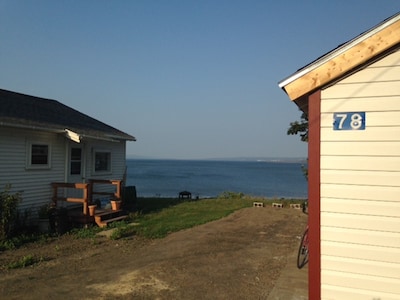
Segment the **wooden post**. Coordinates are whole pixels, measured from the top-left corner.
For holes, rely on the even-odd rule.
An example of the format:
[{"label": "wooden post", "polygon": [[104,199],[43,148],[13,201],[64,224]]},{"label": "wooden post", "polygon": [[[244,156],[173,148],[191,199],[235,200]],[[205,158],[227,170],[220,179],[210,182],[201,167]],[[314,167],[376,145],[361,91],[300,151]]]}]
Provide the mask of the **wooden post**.
[{"label": "wooden post", "polygon": [[89,185],[85,184],[85,186],[83,190],[83,200],[84,198],[83,207],[83,214],[86,215],[88,214],[88,193]]}]

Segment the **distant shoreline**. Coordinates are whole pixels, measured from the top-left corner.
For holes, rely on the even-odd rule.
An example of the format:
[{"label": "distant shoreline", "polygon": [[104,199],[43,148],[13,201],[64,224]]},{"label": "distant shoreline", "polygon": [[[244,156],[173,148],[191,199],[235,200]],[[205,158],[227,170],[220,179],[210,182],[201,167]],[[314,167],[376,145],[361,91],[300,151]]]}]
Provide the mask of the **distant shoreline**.
[{"label": "distant shoreline", "polygon": [[150,157],[132,156],[127,156],[126,160],[140,160],[163,161],[208,161],[225,162],[223,161],[230,162],[264,162],[275,163],[273,162],[280,163],[307,163],[307,158],[259,158],[255,157],[255,158],[250,157],[250,158],[245,157],[241,158],[203,158],[195,159],[181,158],[183,159],[175,158],[154,158]]}]

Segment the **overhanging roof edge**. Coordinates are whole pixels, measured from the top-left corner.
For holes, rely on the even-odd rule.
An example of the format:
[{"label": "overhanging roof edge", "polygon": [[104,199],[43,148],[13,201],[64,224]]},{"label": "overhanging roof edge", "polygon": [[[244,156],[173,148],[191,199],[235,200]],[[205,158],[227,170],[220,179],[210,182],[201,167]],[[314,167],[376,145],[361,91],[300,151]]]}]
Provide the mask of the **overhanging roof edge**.
[{"label": "overhanging roof edge", "polygon": [[380,23],[376,26],[367,31],[344,44],[336,49],[329,52],[325,55],[318,59],[314,62],[296,72],[277,83],[282,90],[285,86],[317,68],[334,58],[342,54],[351,48],[365,40],[369,38],[378,32],[400,20],[400,13],[398,13],[393,16]]}]

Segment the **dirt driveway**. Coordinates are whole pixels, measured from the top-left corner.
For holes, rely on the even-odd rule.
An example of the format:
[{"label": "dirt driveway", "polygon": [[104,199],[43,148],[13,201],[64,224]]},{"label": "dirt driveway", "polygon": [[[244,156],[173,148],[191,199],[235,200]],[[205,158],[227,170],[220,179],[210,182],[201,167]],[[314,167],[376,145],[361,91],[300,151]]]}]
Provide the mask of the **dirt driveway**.
[{"label": "dirt driveway", "polygon": [[0,265],[4,265],[13,260],[17,260],[26,255],[35,255],[45,260],[35,266],[13,270],[1,270],[0,299],[266,299],[286,264],[295,264],[292,257],[288,262],[288,257],[296,248],[308,217],[297,209],[264,207],[253,207],[240,210],[223,219],[171,234],[164,239],[148,240],[136,237],[129,239],[113,241],[104,237],[93,239],[75,239],[67,235],[49,243],[41,245],[30,245],[17,250],[0,253]]}]

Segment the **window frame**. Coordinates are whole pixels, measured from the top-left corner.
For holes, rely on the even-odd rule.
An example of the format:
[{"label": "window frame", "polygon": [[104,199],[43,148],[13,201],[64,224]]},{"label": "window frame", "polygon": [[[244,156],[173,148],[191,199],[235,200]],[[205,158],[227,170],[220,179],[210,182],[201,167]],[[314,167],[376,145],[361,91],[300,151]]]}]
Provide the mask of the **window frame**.
[{"label": "window frame", "polygon": [[[83,154],[83,149],[80,147],[71,147],[70,150],[69,169],[69,176],[73,176],[78,175],[76,176],[82,175]],[[73,151],[79,149],[80,153],[80,155],[79,159],[75,159],[75,158],[73,155]],[[73,169],[74,171],[75,169],[73,166],[73,164],[79,164],[79,173],[73,173]]]},{"label": "window frame", "polygon": [[[93,174],[111,174],[112,172],[112,151],[108,149],[94,149],[93,152],[93,160],[92,170]],[[99,154],[102,153],[106,154],[107,159],[108,157],[107,167],[108,168],[104,169],[97,170],[97,154]]]},{"label": "window frame", "polygon": [[[51,143],[47,142],[39,141],[29,141],[27,144],[27,151],[26,168],[29,169],[51,169],[52,153],[52,147]],[[43,146],[47,147],[47,163],[45,164],[37,163],[33,163],[33,157],[34,153],[33,148],[35,146]]]}]

